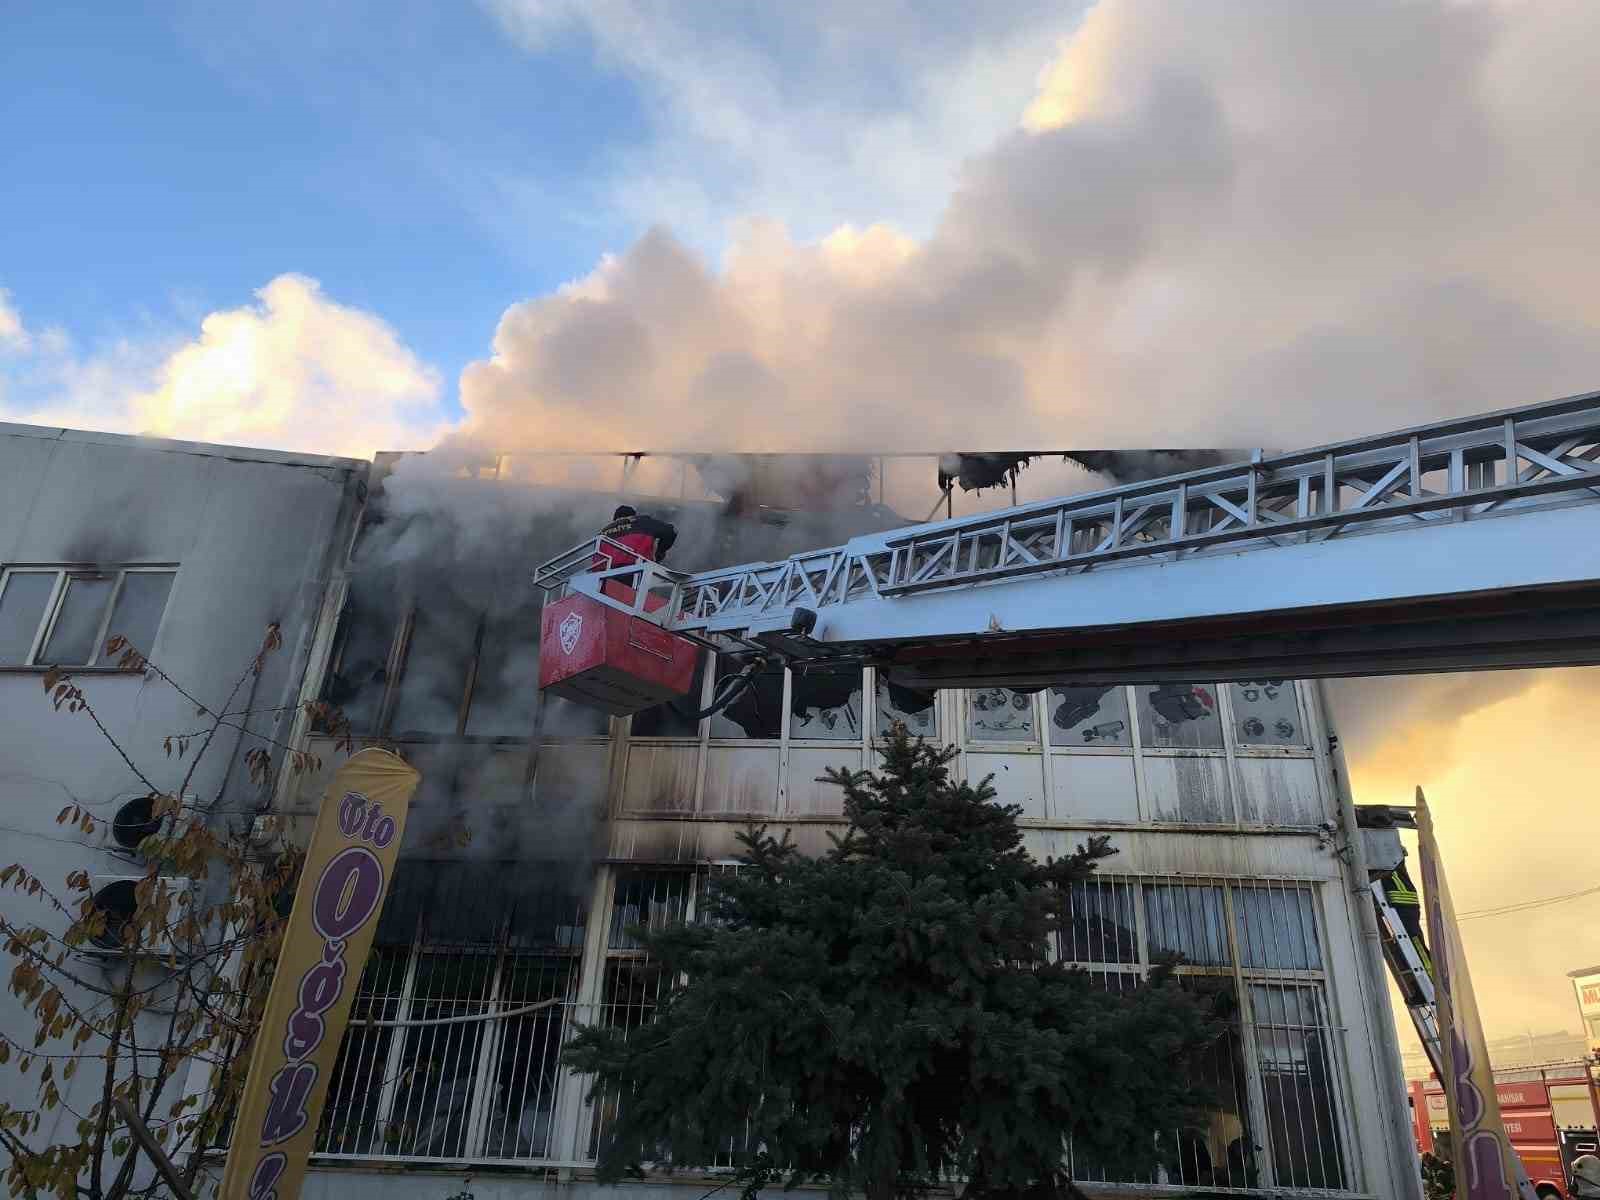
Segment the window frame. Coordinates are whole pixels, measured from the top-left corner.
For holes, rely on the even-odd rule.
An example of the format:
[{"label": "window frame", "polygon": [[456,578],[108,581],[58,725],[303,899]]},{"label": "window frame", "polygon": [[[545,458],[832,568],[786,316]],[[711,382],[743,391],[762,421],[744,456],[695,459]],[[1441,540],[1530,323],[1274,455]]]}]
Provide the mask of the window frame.
[{"label": "window frame", "polygon": [[[525,735],[468,733],[479,683],[490,615],[487,610],[475,612],[471,651],[463,663],[461,693],[456,702],[456,717],[451,731],[406,730],[394,728],[417,622],[417,605],[411,604],[400,614],[390,635],[385,660],[385,678],[369,727],[351,731],[358,740],[374,743],[441,743],[530,745],[534,739],[532,726]],[[324,675],[324,688],[343,667],[343,657],[351,645],[351,631],[347,624],[352,618],[352,598],[347,595],[340,612],[341,627]],[[552,741],[602,743],[610,740],[616,728],[612,719],[607,716],[605,728],[594,733],[554,735],[541,731],[541,745]]]},{"label": "window frame", "polygon": [[[165,624],[181,565],[173,562],[135,562],[106,566],[72,563],[43,564],[13,563],[0,568],[0,600],[13,577],[19,575],[50,575],[54,578],[33,637],[22,662],[0,664],[0,671],[44,671],[56,666],[71,670],[105,673],[140,673],[107,658],[105,649],[111,621],[121,598],[127,577],[132,574],[166,574],[173,577],[150,647],[136,647],[143,653],[150,653]],[[40,659],[55,632],[71,580],[76,579],[112,579],[112,587],[97,623],[92,655],[88,663],[54,663]]]},{"label": "window frame", "polygon": [[[1349,1031],[1339,1020],[1329,959],[1331,948],[1324,905],[1324,880],[1292,878],[1096,874],[1087,885],[1131,888],[1136,941],[1134,963],[1063,958],[1061,934],[1052,939],[1052,955],[1100,978],[1133,976],[1146,979],[1152,964],[1148,909],[1149,889],[1164,886],[1179,890],[1219,888],[1227,964],[1177,966],[1179,977],[1222,979],[1233,987],[1237,1005],[1236,1030],[1244,1063],[1244,1087],[1257,1181],[1253,1186],[1239,1189],[1241,1195],[1261,1195],[1283,1187],[1331,1197],[1359,1195],[1360,1166],[1352,1151],[1355,1143],[1349,1092],[1349,1068],[1343,1042]],[[1257,1013],[1252,988],[1311,988],[1321,1024],[1311,1028],[1323,1039],[1327,1054],[1327,1098],[1331,1116],[1335,1158],[1333,1166],[1343,1185],[1338,1188],[1315,1187],[1279,1180],[1280,1170],[1273,1151],[1273,1117],[1268,1100],[1261,1035],[1289,1027],[1266,1013]],[[1306,895],[1312,942],[1319,954],[1318,966],[1311,968],[1245,966],[1237,892],[1242,889]],[[1280,1100],[1279,1116],[1289,1122]]]},{"label": "window frame", "polygon": [[[514,1051],[514,1018],[483,1018],[475,1047],[456,1050],[458,1058],[472,1057],[471,1090],[460,1135],[462,1155],[429,1155],[410,1153],[385,1145],[386,1130],[398,1116],[402,1081],[407,1072],[408,1032],[428,1026],[406,1026],[418,1006],[443,1003],[481,1008],[485,1014],[505,1006],[517,1007],[526,1001],[506,999],[519,963],[543,963],[543,969],[566,969],[567,977],[559,992],[559,1026],[553,1038],[558,1051],[570,1036],[580,1010],[579,996],[585,980],[587,927],[592,915],[580,910],[585,936],[569,948],[525,948],[510,944],[508,920],[501,918],[497,933],[471,942],[429,940],[420,919],[416,932],[404,947],[389,946],[405,955],[392,990],[369,994],[366,974],[358,983],[354,1009],[392,1024],[386,1041],[377,1041],[358,1067],[346,1061],[343,1052],[365,1026],[347,1028],[333,1067],[330,1089],[365,1069],[377,1094],[367,1129],[344,1126],[326,1131],[330,1142],[357,1141],[357,1149],[312,1148],[314,1160],[546,1166],[563,1163],[563,1119],[573,1087],[583,1088],[575,1073],[556,1059],[550,1092],[549,1129],[544,1154],[506,1157],[486,1153],[493,1132],[491,1122],[504,1054]],[[489,959],[488,986],[482,996],[425,997],[417,994],[419,967],[427,957],[452,960]]]}]

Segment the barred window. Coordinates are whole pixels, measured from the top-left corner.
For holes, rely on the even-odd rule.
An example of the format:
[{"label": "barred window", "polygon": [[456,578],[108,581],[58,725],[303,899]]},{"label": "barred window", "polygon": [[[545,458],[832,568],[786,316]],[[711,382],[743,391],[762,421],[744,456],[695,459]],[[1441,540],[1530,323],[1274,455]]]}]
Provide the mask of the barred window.
[{"label": "barred window", "polygon": [[1156,1132],[1161,1164],[1151,1180],[1116,1179],[1095,1164],[1074,1158],[1074,1177],[1093,1182],[1148,1183],[1250,1190],[1272,1186],[1335,1192],[1349,1188],[1339,1082],[1314,886],[1301,882],[1095,878],[1073,887],[1056,949],[1061,960],[1084,967],[1100,986],[1116,990],[1135,988],[1153,962],[1177,955],[1181,986],[1222,996],[1233,1015],[1226,1032],[1197,1065],[1197,1083],[1211,1095],[1211,1115],[1205,1127]]},{"label": "barred window", "polygon": [[352,1008],[351,1021],[334,1070],[315,1152],[325,1156],[450,1161],[538,1160],[552,1156],[552,1130],[563,1073],[557,1061],[576,993],[584,923],[581,902],[560,890],[514,892],[518,874],[478,864],[404,861]]}]

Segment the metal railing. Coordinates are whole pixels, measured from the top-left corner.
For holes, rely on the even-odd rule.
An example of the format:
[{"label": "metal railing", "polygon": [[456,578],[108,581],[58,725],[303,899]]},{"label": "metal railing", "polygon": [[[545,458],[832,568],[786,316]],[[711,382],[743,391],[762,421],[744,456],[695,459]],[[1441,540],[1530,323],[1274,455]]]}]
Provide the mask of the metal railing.
[{"label": "metal railing", "polygon": [[[777,627],[798,605],[819,610],[860,600],[1039,574],[1304,542],[1446,521],[1467,521],[1536,507],[1600,501],[1600,392],[1537,405],[1446,421],[1368,438],[874,535],[773,563],[747,564],[684,576],[654,568],[664,584],[672,584],[671,600],[650,618],[678,631],[726,632]],[[573,563],[595,550],[592,541],[540,567],[541,577],[573,581]]]}]

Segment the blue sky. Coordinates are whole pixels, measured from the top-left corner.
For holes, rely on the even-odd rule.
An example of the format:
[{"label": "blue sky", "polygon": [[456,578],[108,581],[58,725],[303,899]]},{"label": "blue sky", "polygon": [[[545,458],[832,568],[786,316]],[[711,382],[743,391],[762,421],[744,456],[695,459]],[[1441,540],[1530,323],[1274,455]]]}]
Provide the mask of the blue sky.
[{"label": "blue sky", "polygon": [[[777,216],[811,237],[845,221],[896,220],[927,227],[943,193],[920,185],[1012,121],[1069,23],[1067,11],[1032,2],[999,4],[979,28],[960,5],[883,6],[881,22],[835,23],[827,2],[794,18],[779,6],[687,6],[641,19],[626,7],[522,0],[440,6],[408,0],[286,3],[218,8],[202,4],[9,5],[0,20],[0,77],[5,78],[6,188],[0,195],[0,283],[31,329],[59,329],[89,356],[121,343],[175,345],[209,313],[249,303],[253,292],[286,271],[314,278],[337,303],[376,314],[442,379],[449,413],[460,368],[487,353],[497,319],[508,306],[581,276],[658,223],[713,260],[741,215]],[[976,48],[1012,54],[1027,36],[1028,62],[956,133],[929,122],[925,81]],[[875,119],[908,134],[898,185],[833,168],[843,142]],[[777,136],[727,126],[725,115],[739,111],[783,125]],[[36,376],[13,379],[13,393],[48,390]]]},{"label": "blue sky", "polygon": [[[0,39],[0,76],[6,79],[7,168],[0,227],[0,279],[36,325],[61,327],[88,343],[195,320],[208,311],[243,303],[253,289],[285,270],[314,276],[341,302],[379,312],[419,354],[452,376],[470,357],[484,354],[499,312],[515,298],[542,292],[587,270],[601,252],[629,237],[629,224],[584,202],[582,184],[599,160],[643,136],[638,94],[622,77],[595,66],[580,38],[540,54],[512,44],[490,16],[473,6],[342,4],[336,17],[318,15],[319,7],[258,6],[241,27],[225,28],[217,16],[152,3],[97,6],[9,6]],[[522,210],[490,221],[474,198],[475,177],[501,164],[522,177],[550,181],[542,195],[524,193]],[[232,23],[251,8],[230,5]]]}]

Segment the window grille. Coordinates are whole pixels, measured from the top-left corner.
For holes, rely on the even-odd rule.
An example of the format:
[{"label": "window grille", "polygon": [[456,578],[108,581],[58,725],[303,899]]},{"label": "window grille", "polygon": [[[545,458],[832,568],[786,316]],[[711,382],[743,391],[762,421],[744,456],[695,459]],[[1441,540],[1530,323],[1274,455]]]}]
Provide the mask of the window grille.
[{"label": "window grille", "polygon": [[[330,1157],[446,1161],[537,1161],[555,1156],[552,1132],[566,1074],[557,1061],[575,1008],[583,925],[581,905],[559,893],[520,896],[494,893],[495,884],[483,884],[469,899],[465,878],[496,878],[483,864],[449,864],[458,871],[432,864],[410,878],[425,881],[392,898],[378,936],[393,939],[394,913],[411,918],[412,940],[375,947],[364,972],[332,1079],[315,1152]],[[458,918],[470,899],[476,901],[472,931]]]},{"label": "window grille", "polygon": [[1225,1033],[1197,1065],[1197,1083],[1210,1093],[1212,1108],[1207,1127],[1156,1132],[1160,1162],[1153,1179],[1119,1179],[1095,1164],[1075,1157],[1073,1175],[1083,1181],[1207,1187],[1209,1194],[1249,1193],[1274,1186],[1335,1193],[1350,1188],[1334,1024],[1328,1006],[1325,959],[1317,925],[1315,887],[1299,882],[1095,877],[1070,889],[1067,921],[1056,941],[1060,960],[1084,967],[1099,986],[1119,990],[1135,987],[1155,962],[1177,955],[1181,986],[1223,997],[1233,1014]]}]

